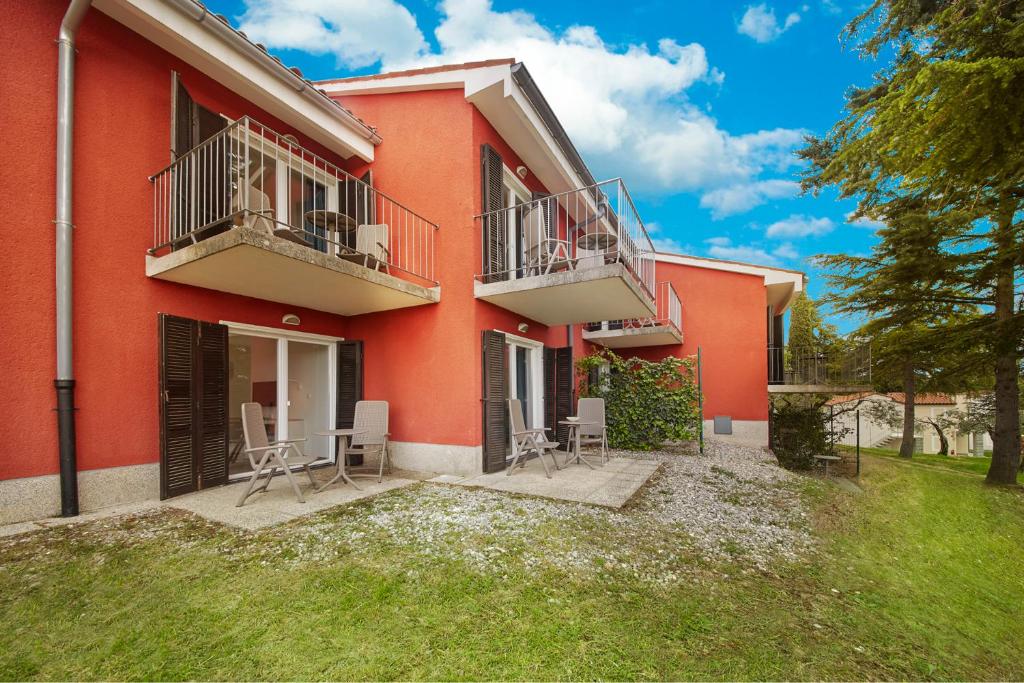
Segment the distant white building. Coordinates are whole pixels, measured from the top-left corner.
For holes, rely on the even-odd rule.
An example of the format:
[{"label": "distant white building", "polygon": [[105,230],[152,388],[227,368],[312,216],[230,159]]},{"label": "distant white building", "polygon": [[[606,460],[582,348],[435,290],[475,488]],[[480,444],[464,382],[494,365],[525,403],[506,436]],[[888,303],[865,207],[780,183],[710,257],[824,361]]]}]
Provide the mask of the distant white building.
[{"label": "distant white building", "polygon": [[[851,446],[857,445],[857,424],[859,418],[860,436],[860,446],[865,447],[898,450],[902,442],[902,430],[872,419],[870,407],[871,402],[891,402],[897,406],[901,415],[906,397],[902,392],[879,393],[866,392],[833,397],[826,405],[826,410],[833,408],[836,413],[834,426],[843,433],[838,443]],[[915,396],[915,452],[934,454],[940,452],[940,440],[935,428],[924,420],[937,418],[949,411],[966,411],[968,397],[963,394],[953,395],[933,393],[923,393]],[[991,439],[986,432],[972,433],[960,432],[953,427],[943,431],[949,444],[949,455],[983,455],[984,451],[993,449]],[[859,410],[842,410],[851,407],[860,400]]]}]

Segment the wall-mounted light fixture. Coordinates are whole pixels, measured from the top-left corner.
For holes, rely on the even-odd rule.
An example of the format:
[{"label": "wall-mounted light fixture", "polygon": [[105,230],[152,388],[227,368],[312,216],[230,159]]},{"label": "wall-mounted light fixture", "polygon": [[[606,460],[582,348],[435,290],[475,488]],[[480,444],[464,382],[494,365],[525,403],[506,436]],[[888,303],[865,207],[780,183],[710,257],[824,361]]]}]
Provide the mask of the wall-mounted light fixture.
[{"label": "wall-mounted light fixture", "polygon": [[521,179],[525,179],[529,173],[527,168],[521,165],[516,168],[516,173]]},{"label": "wall-mounted light fixture", "polygon": [[281,322],[284,324],[299,326],[301,321],[298,315],[292,314],[290,313],[283,316]]},{"label": "wall-mounted light fixture", "polygon": [[524,322],[519,324],[517,328],[520,333],[524,333],[528,332],[529,328],[529,325]]}]

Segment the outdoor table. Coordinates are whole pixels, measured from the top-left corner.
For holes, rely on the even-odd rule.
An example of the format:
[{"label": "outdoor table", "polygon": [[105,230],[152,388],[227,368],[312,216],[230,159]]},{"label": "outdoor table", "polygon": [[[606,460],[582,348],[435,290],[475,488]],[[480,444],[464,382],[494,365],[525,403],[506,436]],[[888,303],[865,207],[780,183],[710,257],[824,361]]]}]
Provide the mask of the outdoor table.
[{"label": "outdoor table", "polygon": [[577,240],[577,246],[587,250],[607,250],[617,244],[617,239],[616,235],[606,232],[593,232],[578,235]]},{"label": "outdoor table", "polygon": [[563,464],[567,465],[572,461],[574,456],[576,464],[581,462],[587,465],[591,469],[596,469],[581,453],[581,449],[580,440],[581,436],[579,427],[583,425],[594,425],[597,423],[589,422],[583,422],[576,420],[562,420],[557,424],[568,426],[568,435],[569,443],[573,445],[573,452],[566,460]]},{"label": "outdoor table", "polygon": [[[315,226],[325,230],[328,235],[335,233],[337,234],[336,242],[341,244],[341,233],[350,233],[356,230],[357,226],[357,221],[346,214],[337,211],[321,209],[308,210],[304,215],[304,219]],[[345,244],[348,247],[348,241],[346,237]]]},{"label": "outdoor table", "polygon": [[329,429],[331,430],[318,431],[314,434],[321,436],[336,436],[337,446],[336,462],[337,468],[337,474],[326,483],[316,489],[317,493],[323,490],[340,479],[351,485],[357,490],[361,490],[354,482],[346,472],[347,462],[346,448],[347,446],[347,439],[355,435],[366,433],[365,430],[351,429]]}]

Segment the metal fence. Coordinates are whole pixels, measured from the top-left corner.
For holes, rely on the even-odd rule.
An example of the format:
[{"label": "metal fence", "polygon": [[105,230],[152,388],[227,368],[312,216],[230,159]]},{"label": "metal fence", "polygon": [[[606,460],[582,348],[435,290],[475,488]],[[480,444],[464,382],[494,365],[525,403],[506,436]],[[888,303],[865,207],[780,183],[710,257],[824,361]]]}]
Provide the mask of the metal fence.
[{"label": "metal fence", "polygon": [[867,344],[850,348],[825,349],[794,347],[768,347],[768,362],[769,384],[778,385],[831,385],[864,386],[871,384],[871,348]]},{"label": "metal fence", "polygon": [[576,190],[550,195],[476,216],[482,240],[483,265],[479,280],[489,283],[538,276],[560,271],[574,271],[616,263],[624,263],[632,276],[652,298],[655,289],[653,245],[622,179],[614,179]]},{"label": "metal fence", "polygon": [[203,142],[151,177],[154,190],[154,235],[151,254],[163,254],[237,227],[251,228],[380,270],[397,270],[435,284],[435,236],[438,226],[383,193],[298,144],[293,135],[282,135],[245,116]]}]

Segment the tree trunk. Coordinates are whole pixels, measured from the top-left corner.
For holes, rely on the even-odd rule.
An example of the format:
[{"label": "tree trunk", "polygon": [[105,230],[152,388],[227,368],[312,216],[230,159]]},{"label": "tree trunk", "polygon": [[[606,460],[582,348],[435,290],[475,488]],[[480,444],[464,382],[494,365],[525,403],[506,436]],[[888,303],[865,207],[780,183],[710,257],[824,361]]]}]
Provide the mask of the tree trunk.
[{"label": "tree trunk", "polygon": [[904,376],[903,380],[904,398],[903,432],[899,455],[903,458],[912,458],[914,446],[915,422],[915,378],[914,367],[912,363],[905,363],[904,368]]},{"label": "tree trunk", "polygon": [[938,454],[945,456],[949,454],[949,443],[940,425],[934,422],[928,422],[935,430],[938,436],[940,442],[940,446]]},{"label": "tree trunk", "polygon": [[1013,333],[1015,257],[1015,241],[1013,231],[1013,218],[1017,203],[1005,196],[1001,203],[997,226],[996,243],[997,275],[995,289],[994,316],[996,321],[995,370],[995,419],[993,441],[993,457],[985,481],[990,484],[1013,485],[1016,481],[1021,446],[1020,429],[1019,359],[1017,352],[1017,339]]}]

